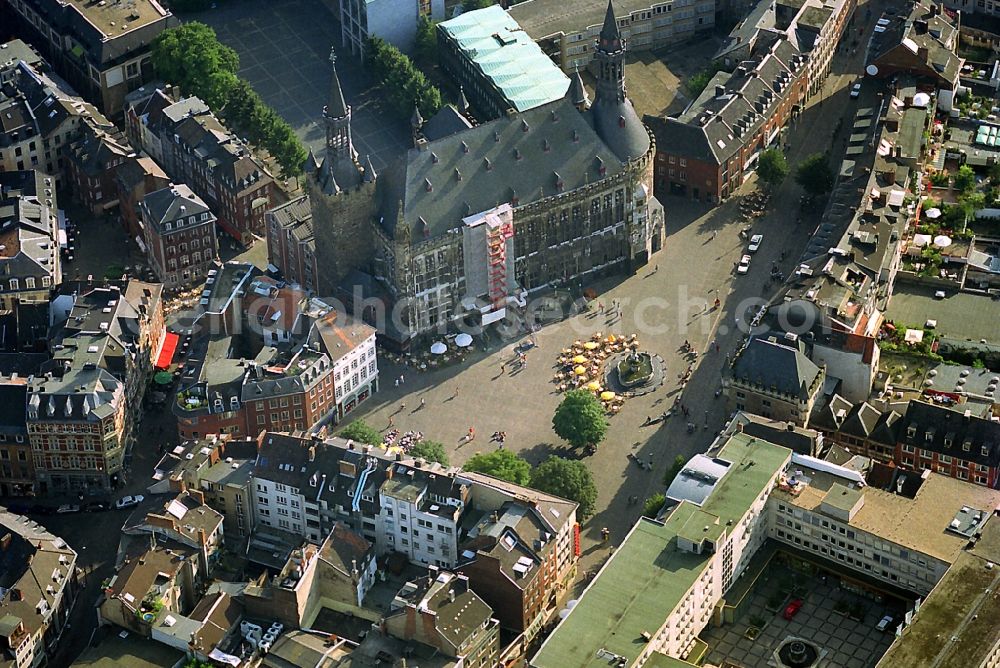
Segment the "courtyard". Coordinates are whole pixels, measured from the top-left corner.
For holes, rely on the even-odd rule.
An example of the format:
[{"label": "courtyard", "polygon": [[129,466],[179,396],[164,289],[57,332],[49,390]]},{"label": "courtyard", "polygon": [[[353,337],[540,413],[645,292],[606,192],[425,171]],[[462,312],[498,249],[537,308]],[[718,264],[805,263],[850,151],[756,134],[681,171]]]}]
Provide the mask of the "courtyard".
[{"label": "courtyard", "polygon": [[[875,627],[886,613],[900,619],[903,603],[890,598],[891,603],[880,602],[842,587],[835,575],[823,572],[812,574],[793,569],[778,559],[784,553],[771,551],[766,544],[759,559],[754,559],[761,572],[737,607],[734,620],[722,626],[710,626],[699,636],[707,645],[706,662],[713,665],[751,667],[768,665],[773,653],[789,638],[803,639],[818,650],[825,665],[841,668],[865,668],[876,665],[894,639],[893,627],[881,632]],[[789,621],[783,613],[793,600],[802,600],[802,605]],[[748,571],[743,577],[756,577]],[[733,588],[740,589],[740,581]]]}]

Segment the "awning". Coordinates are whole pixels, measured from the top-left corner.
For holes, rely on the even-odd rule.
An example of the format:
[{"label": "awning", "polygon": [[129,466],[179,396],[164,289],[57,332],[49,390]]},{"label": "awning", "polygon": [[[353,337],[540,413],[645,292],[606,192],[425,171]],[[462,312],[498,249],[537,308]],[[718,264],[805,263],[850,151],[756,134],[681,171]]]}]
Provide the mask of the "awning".
[{"label": "awning", "polygon": [[179,335],[167,331],[163,339],[162,345],[155,364],[155,369],[167,369],[171,363],[179,341]]}]

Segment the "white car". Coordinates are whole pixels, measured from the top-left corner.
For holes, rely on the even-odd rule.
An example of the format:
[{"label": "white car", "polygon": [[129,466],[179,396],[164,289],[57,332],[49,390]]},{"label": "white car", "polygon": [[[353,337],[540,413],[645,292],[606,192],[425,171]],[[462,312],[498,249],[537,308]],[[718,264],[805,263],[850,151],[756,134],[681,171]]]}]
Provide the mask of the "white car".
[{"label": "white car", "polygon": [[747,254],[748,255],[743,255],[737,267],[737,274],[744,274],[748,273],[749,267],[751,260],[751,255]]},{"label": "white car", "polygon": [[141,495],[130,496],[132,495],[123,497],[115,502],[115,508],[119,510],[134,507],[140,504],[145,498]]},{"label": "white car", "polygon": [[859,98],[861,90],[861,82],[858,82],[853,85],[851,89],[850,96],[853,100]]},{"label": "white car", "polygon": [[761,244],[763,240],[763,234],[756,234],[751,237],[748,248],[748,253],[755,253],[758,251]]},{"label": "white car", "polygon": [[878,26],[882,26],[884,27],[889,25],[890,24],[890,20],[884,17],[877,20],[877,24]]},{"label": "white car", "polygon": [[889,615],[885,615],[876,625],[876,629],[881,632],[885,631],[893,624],[894,620],[893,616]]}]

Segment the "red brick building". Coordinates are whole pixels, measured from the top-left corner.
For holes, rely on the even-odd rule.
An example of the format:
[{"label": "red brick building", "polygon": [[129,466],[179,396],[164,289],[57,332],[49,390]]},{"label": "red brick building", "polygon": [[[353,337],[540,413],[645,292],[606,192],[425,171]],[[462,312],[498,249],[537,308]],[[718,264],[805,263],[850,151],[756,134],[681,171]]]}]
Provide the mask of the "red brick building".
[{"label": "red brick building", "polygon": [[65,155],[68,174],[74,197],[83,204],[95,215],[101,215],[118,206],[117,171],[134,152],[124,134],[117,130],[110,130],[85,123],[81,125],[82,129],[82,136],[70,145]]},{"label": "red brick building", "polygon": [[166,188],[170,185],[170,180],[157,163],[149,157],[130,156],[118,168],[115,181],[118,192],[118,204],[123,223],[130,238],[142,240],[145,247],[141,223],[140,204],[147,194]]},{"label": "red brick building", "polygon": [[655,135],[657,149],[654,170],[654,187],[657,197],[669,194],[715,203],[725,199],[742,184],[753,168],[761,151],[777,143],[781,128],[800,110],[808,96],[806,58],[788,41],[778,40],[765,53],[738,64],[733,73],[719,72],[705,90],[685,112],[676,118],[646,117],[645,122]]},{"label": "red brick building", "polygon": [[144,198],[140,207],[144,240],[150,264],[159,281],[169,289],[175,289],[203,282],[214,263],[218,248],[215,227],[216,217],[202,199],[195,194],[185,185],[181,184],[155,191]]},{"label": "red brick building", "polygon": [[308,196],[303,195],[266,212],[268,256],[269,260],[281,274],[283,279],[298,284],[304,289],[313,291],[317,289],[318,266],[315,254],[312,213]]}]

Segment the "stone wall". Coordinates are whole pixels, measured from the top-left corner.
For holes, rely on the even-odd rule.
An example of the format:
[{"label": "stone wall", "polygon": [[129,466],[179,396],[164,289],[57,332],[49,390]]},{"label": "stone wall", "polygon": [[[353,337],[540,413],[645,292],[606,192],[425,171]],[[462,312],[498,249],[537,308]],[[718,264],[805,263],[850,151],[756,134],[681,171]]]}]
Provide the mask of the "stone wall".
[{"label": "stone wall", "polygon": [[374,243],[371,227],[376,211],[375,184],[364,184],[353,190],[342,192],[332,196],[325,195],[311,179],[308,187],[313,218],[314,234],[319,275],[318,286],[322,294],[332,294],[335,289],[353,269],[367,269],[374,254]]}]

